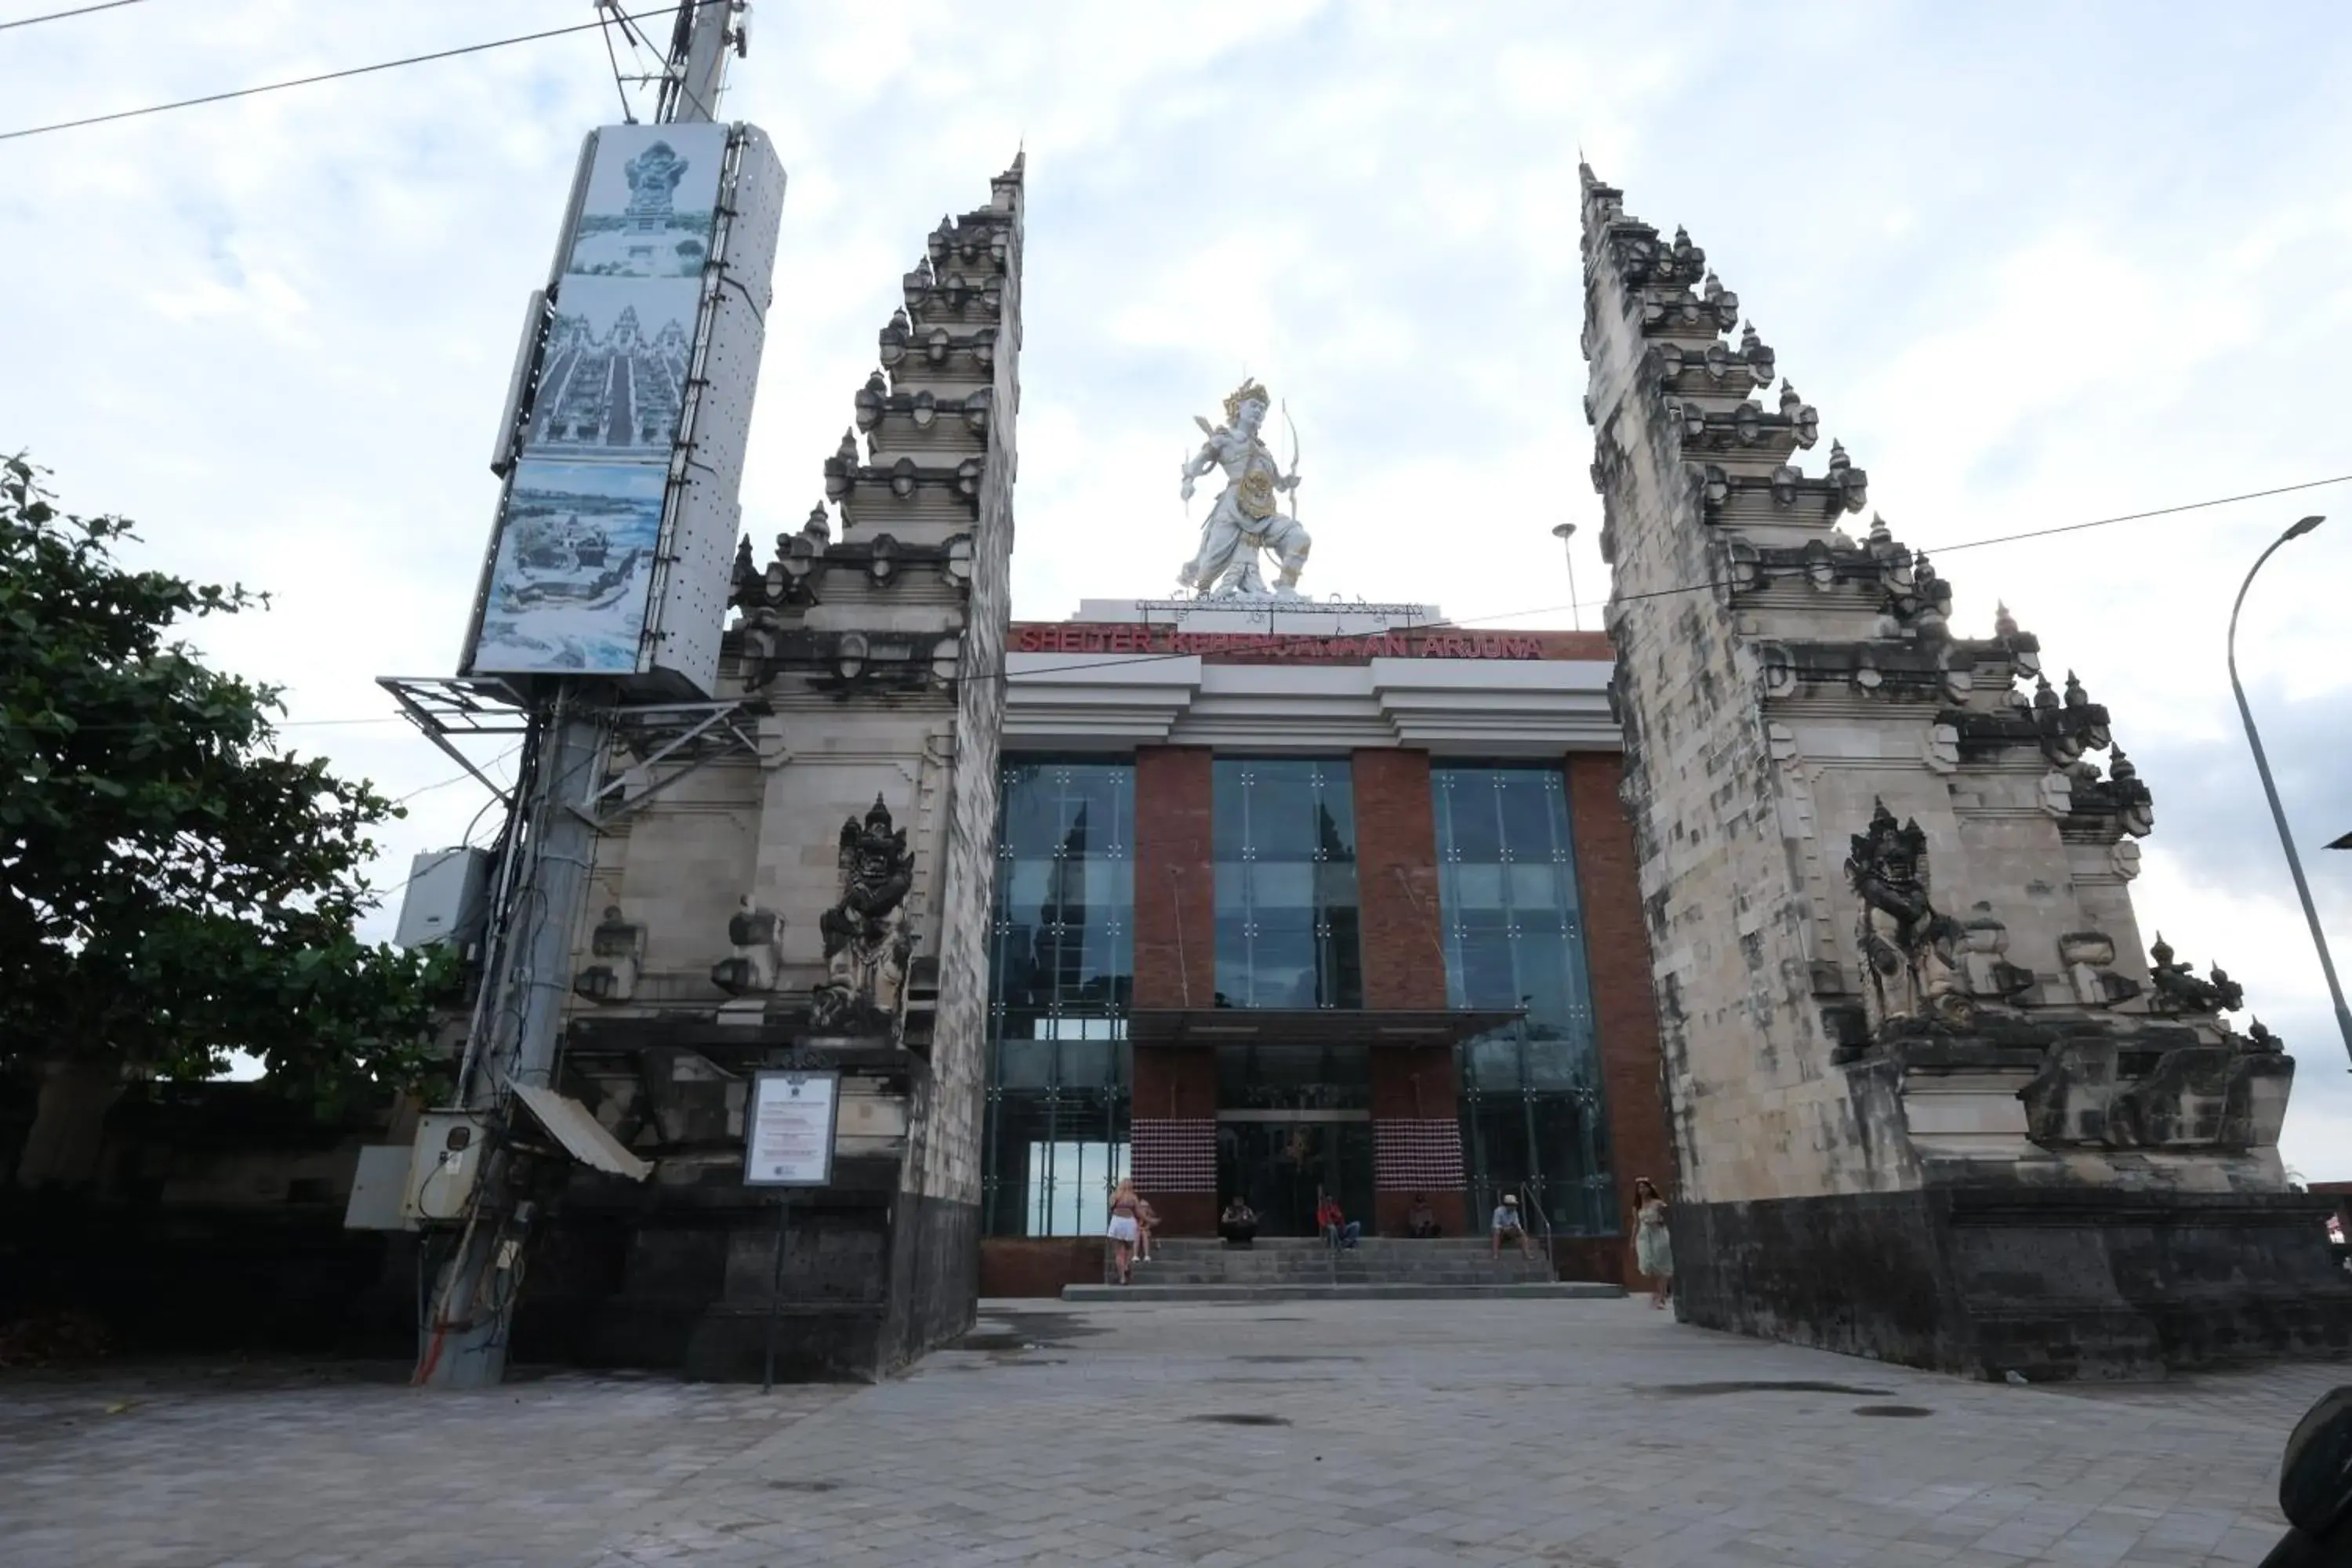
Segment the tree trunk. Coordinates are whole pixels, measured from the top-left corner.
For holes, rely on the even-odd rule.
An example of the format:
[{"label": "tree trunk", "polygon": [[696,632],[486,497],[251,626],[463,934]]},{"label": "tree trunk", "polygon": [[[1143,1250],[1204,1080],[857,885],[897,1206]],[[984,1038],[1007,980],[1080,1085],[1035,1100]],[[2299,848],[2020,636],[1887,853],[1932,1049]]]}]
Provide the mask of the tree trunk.
[{"label": "tree trunk", "polygon": [[105,1119],[126,1088],[121,1068],[113,1064],[69,1059],[49,1063],[44,1072],[33,1122],[21,1152],[16,1175],[17,1184],[25,1189],[88,1187],[98,1179]]}]

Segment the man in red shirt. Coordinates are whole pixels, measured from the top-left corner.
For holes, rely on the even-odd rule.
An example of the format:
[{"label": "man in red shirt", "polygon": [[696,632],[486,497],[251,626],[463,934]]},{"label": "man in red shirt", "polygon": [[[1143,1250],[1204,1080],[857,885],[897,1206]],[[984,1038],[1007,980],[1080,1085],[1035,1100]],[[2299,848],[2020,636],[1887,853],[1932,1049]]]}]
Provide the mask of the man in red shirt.
[{"label": "man in red shirt", "polygon": [[1361,1231],[1360,1222],[1348,1221],[1337,1201],[1327,1192],[1319,1198],[1317,1213],[1318,1229],[1328,1245],[1336,1248],[1352,1248],[1358,1244]]}]

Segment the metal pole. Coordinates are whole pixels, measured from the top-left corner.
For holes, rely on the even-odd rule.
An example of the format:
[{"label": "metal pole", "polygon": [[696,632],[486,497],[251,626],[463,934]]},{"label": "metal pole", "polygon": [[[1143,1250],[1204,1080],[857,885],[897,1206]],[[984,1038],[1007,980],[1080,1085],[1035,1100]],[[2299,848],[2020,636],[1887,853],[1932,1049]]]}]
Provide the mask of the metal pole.
[{"label": "metal pole", "polygon": [[788,1238],[788,1220],[791,1205],[791,1190],[785,1188],[781,1194],[778,1208],[778,1222],[772,1267],[771,1297],[766,1321],[762,1393],[772,1392],[773,1387],[779,1315]]},{"label": "metal pole", "polygon": [[1572,539],[1578,526],[1571,522],[1564,522],[1554,527],[1550,531],[1563,542],[1571,602],[1572,627],[1580,631],[1580,605],[1577,603],[1578,597],[1573,563]]},{"label": "metal pole", "polygon": [[2347,1005],[2251,710],[2240,682],[2234,655],[2235,634],[2242,603],[2257,572],[2282,545],[2315,529],[2325,519],[2317,515],[2299,520],[2267,548],[2250,569],[2233,605],[2227,639],[2227,663],[2233,693],[2273,817],[2332,998],[2336,1017],[2348,1057],[2352,1058],[2352,1011]]},{"label": "metal pole", "polygon": [[491,1142],[478,1173],[466,1232],[446,1274],[415,1380],[431,1387],[492,1387],[502,1378],[516,1296],[525,1219],[508,1182],[515,1167],[505,1145],[504,1106],[509,1080],[545,1086],[551,1080],[571,969],[572,936],[584,891],[594,831],[571,803],[588,794],[605,738],[602,719],[567,681],[538,718],[541,752],[530,792],[519,806],[526,820],[513,851],[525,858],[501,948],[503,972],[489,978],[495,997],[477,1057],[472,1082],[459,1085],[460,1103],[483,1114]]}]

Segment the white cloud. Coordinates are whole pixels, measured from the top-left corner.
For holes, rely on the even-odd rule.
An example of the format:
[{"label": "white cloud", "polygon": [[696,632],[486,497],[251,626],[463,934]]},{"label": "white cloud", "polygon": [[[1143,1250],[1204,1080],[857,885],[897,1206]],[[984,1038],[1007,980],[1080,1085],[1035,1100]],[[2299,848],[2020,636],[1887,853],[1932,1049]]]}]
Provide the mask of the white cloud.
[{"label": "white cloud", "polygon": [[[1027,145],[1030,214],[1017,605],[1027,615],[1163,585],[1190,544],[1174,459],[1244,363],[1289,399],[1305,447],[1315,589],[1438,600],[1457,615],[1504,614],[1567,599],[1553,522],[1576,521],[1583,595],[1605,592],[1580,399],[1577,145],[1661,228],[1687,224],[1908,541],[1933,546],[2348,471],[2329,345],[2352,323],[2352,206],[2339,175],[2352,152],[2351,42],[2318,3],[2173,16],[2158,29],[2120,4],[2000,16],[1927,5],[1778,7],[1770,22],[1588,5],[1249,3],[1179,7],[929,3],[760,7],[725,107],[772,133],[792,173],[767,358],[743,499],[755,537],[799,527],[922,235]],[[0,313],[0,447],[29,447],[77,507],[137,516],[159,564],[273,589],[275,611],[205,628],[203,640],[236,668],[288,684],[298,721],[386,714],[373,675],[447,671],[467,615],[496,485],[482,466],[524,296],[541,275],[581,133],[614,113],[602,43],[591,35],[0,146],[0,218],[11,243]],[[2237,744],[2220,652],[2230,593],[2256,552],[2302,510],[2352,512],[2352,493],[2320,491],[1939,558],[1969,626],[2002,598],[2114,710],[2126,745]],[[576,0],[321,6],[310,0],[215,0],[99,14],[10,34],[6,129],[580,21]],[[2346,1157],[2308,975],[2291,963],[2300,918],[2274,869],[2163,871],[2164,828],[2143,894],[2171,935],[2221,910],[2193,951],[2224,960],[2307,1058],[2289,1142],[2307,1167]],[[2269,717],[2352,685],[2340,601],[2352,572],[2352,514],[2284,552],[2253,595],[2240,657]],[[292,731],[398,795],[455,772],[416,737],[388,722]],[[2150,781],[2164,821],[2192,826],[2263,809],[2236,762]],[[424,795],[386,848],[395,882],[411,850],[457,837],[481,802],[471,784]],[[2352,830],[2352,795],[2303,726],[2298,821]],[[2313,868],[2341,924],[2352,855]]]}]

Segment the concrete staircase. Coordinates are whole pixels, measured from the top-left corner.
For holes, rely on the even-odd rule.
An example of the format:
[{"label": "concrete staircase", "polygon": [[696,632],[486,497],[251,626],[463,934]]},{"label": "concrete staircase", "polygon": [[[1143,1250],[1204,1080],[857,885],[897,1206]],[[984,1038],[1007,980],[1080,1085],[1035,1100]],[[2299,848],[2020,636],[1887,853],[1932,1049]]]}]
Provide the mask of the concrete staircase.
[{"label": "concrete staircase", "polygon": [[1398,1239],[1366,1237],[1354,1247],[1335,1252],[1316,1238],[1260,1237],[1252,1248],[1229,1248],[1217,1240],[1174,1238],[1157,1242],[1153,1262],[1136,1264],[1131,1286],[1075,1285],[1064,1288],[1063,1299],[1071,1301],[1152,1300],[1419,1300],[1546,1297],[1571,1299],[1622,1296],[1614,1285],[1558,1281],[1549,1262],[1506,1249],[1501,1258],[1490,1258],[1486,1238]]}]

